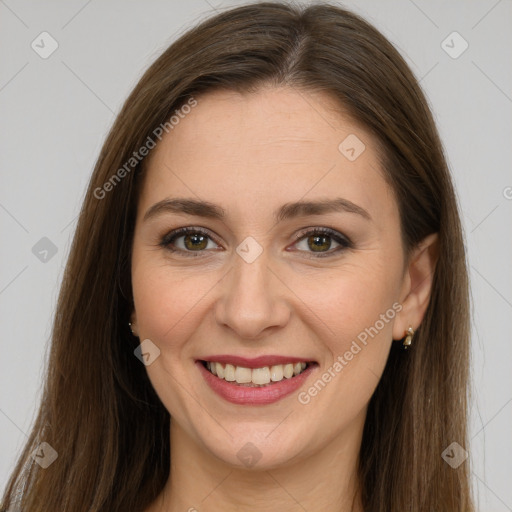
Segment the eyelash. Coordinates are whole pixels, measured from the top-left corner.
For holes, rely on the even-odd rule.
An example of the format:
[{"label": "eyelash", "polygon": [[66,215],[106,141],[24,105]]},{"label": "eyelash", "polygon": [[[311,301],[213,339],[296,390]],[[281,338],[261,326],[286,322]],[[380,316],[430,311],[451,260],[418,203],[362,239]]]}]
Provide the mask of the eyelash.
[{"label": "eyelash", "polygon": [[[319,235],[328,236],[340,245],[333,250],[325,252],[320,252],[316,254],[310,251],[298,251],[301,252],[309,252],[311,255],[306,257],[315,259],[320,258],[330,257],[348,248],[352,248],[353,245],[349,238],[330,228],[315,228],[308,231],[303,231],[295,236],[297,243],[303,239],[310,236]],[[186,257],[199,257],[206,249],[198,251],[187,251],[177,248],[173,248],[171,244],[180,237],[189,234],[201,234],[206,236],[219,245],[221,245],[211,236],[210,232],[202,228],[197,227],[187,227],[174,230],[164,236],[159,244],[161,246],[173,253],[181,253]]]}]

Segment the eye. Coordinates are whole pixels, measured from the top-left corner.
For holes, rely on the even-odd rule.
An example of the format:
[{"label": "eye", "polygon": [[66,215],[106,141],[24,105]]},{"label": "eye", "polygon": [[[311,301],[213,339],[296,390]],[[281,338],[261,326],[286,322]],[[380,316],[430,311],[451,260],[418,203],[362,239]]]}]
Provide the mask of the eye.
[{"label": "eye", "polygon": [[[201,228],[180,228],[171,232],[164,236],[160,243],[160,245],[172,252],[180,252],[186,256],[197,256],[206,249],[214,249],[218,248],[218,244],[213,240],[209,232]],[[213,248],[209,243],[210,241],[213,245]]]},{"label": "eye", "polygon": [[[347,237],[332,229],[328,228],[316,228],[305,232],[303,231],[296,236],[297,241],[294,245],[301,252],[310,253],[309,257],[315,258],[332,256],[340,252],[345,249],[353,246],[351,242]],[[198,227],[187,227],[174,230],[163,237],[159,245],[174,253],[180,253],[185,256],[197,257],[207,249],[214,250],[219,248],[219,244],[214,240],[209,231]]]},{"label": "eye", "polygon": [[[317,258],[318,257],[328,257],[337,254],[347,248],[352,247],[352,243],[347,237],[336,231],[329,228],[316,228],[312,230],[298,234],[297,237],[298,241],[294,245],[299,248],[299,252],[310,252],[309,257]],[[329,250],[333,248],[333,240],[336,245],[333,250]],[[302,249],[300,247],[302,243]]]}]

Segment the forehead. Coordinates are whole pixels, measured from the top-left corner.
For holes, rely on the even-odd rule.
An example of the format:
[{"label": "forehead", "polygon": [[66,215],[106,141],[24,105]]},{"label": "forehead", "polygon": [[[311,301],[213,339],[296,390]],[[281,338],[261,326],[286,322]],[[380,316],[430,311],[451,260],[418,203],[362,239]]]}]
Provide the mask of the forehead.
[{"label": "forehead", "polygon": [[179,120],[156,147],[151,155],[140,200],[141,210],[145,210],[154,203],[168,197],[192,196],[220,204],[237,219],[242,219],[246,210],[266,212],[274,211],[281,204],[298,200],[341,196],[370,210],[393,212],[396,207],[390,190],[381,171],[375,142],[370,135],[342,112],[339,104],[326,94],[301,91],[290,88],[266,89],[244,94],[228,91],[216,91],[197,97],[197,105]]}]

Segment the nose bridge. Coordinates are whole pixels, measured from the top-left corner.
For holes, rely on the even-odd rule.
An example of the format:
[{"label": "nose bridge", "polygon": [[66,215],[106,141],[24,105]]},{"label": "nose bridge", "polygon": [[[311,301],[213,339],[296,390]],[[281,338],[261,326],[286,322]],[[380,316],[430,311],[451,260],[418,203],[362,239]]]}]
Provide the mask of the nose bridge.
[{"label": "nose bridge", "polygon": [[268,327],[284,326],[289,317],[289,310],[285,299],[282,295],[283,290],[278,281],[269,267],[268,252],[256,248],[249,240],[249,245],[240,244],[234,257],[233,269],[225,283],[216,309],[218,322],[229,327],[236,332],[239,337],[250,338],[256,338]]}]

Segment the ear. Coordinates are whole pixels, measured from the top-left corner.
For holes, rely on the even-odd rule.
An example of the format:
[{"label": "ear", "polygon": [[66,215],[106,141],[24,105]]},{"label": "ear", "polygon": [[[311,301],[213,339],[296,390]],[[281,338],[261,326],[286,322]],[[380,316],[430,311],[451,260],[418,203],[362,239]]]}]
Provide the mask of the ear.
[{"label": "ear", "polygon": [[438,234],[434,233],[423,239],[417,246],[412,253],[409,259],[408,266],[405,272],[401,293],[401,301],[402,309],[396,318],[393,328],[393,339],[398,340],[403,338],[409,326],[416,330],[422,321],[429,303],[431,294],[434,273],[438,258],[438,251],[439,247]]},{"label": "ear", "polygon": [[137,320],[136,313],[134,309],[130,317],[131,330],[133,335],[138,337]]}]

